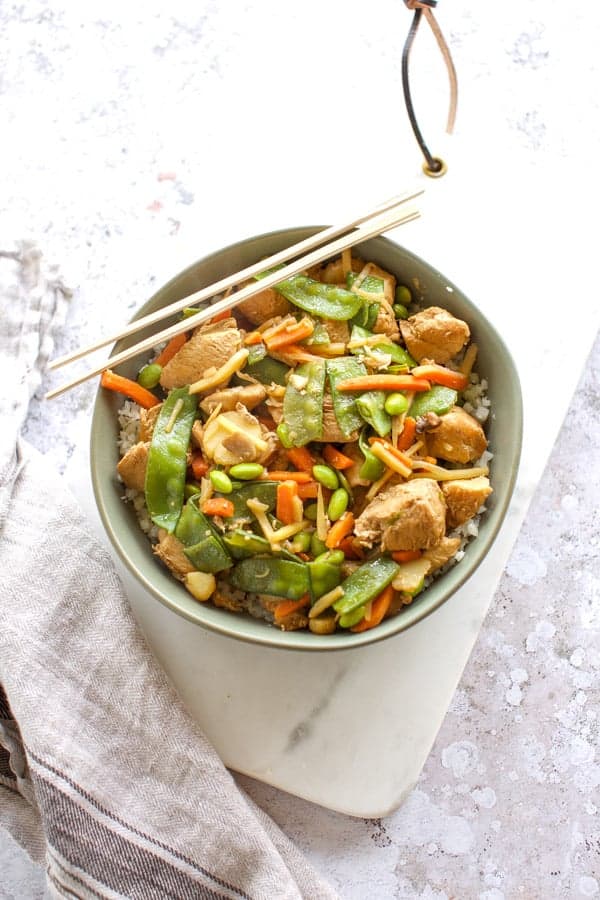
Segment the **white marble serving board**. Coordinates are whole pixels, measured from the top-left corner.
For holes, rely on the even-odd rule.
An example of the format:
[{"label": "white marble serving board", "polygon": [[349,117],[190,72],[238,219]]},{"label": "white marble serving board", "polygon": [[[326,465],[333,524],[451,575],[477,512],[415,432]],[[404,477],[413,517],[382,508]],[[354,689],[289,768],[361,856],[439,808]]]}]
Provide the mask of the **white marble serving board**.
[{"label": "white marble serving board", "polygon": [[[461,675],[560,426],[600,321],[600,311],[586,291],[592,261],[576,265],[586,248],[569,242],[568,232],[555,226],[569,215],[569,197],[546,198],[554,175],[537,165],[527,172],[514,170],[510,180],[490,176],[485,160],[474,149],[451,162],[453,177],[426,187],[422,220],[390,236],[426,258],[478,303],[504,336],[518,365],[524,397],[525,430],[521,468],[511,509],[489,555],[470,581],[442,608],[408,632],[365,648],[323,655],[267,649],[216,636],[174,614],[139,587],[113,553],[135,613],[157,655],[192,712],[226,764],[233,769],[340,812],[363,817],[385,816],[397,807],[416,782]],[[106,540],[94,506],[86,458],[87,436],[82,433],[65,474],[99,533]],[[511,165],[508,151],[488,163],[500,173]],[[466,187],[470,214],[463,216]],[[228,241],[217,229],[215,244]],[[572,269],[564,264],[570,254],[574,261]],[[227,233],[230,240],[242,235]]]}]

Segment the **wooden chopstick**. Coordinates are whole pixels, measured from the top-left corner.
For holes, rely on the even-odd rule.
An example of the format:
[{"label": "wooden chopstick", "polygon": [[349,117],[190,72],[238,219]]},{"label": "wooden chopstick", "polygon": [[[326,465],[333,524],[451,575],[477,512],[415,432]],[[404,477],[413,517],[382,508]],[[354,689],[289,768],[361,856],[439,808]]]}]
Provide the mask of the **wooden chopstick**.
[{"label": "wooden chopstick", "polygon": [[[242,301],[342,251],[419,217],[419,210],[411,209],[400,212],[396,205],[392,210],[371,219],[348,234],[344,235],[296,260],[285,267],[274,272],[200,311],[190,319],[184,319],[113,356],[100,365],[46,393],[46,400],[54,398],[99,374],[108,368],[113,368],[135,356],[150,350],[158,344],[199,325],[219,314],[232,308]],[[266,264],[264,259],[260,265],[260,271],[264,271]]]},{"label": "wooden chopstick", "polygon": [[118,332],[104,337],[95,343],[49,362],[48,369],[54,370],[92,353],[104,346],[114,343],[191,305],[205,300],[228,289],[253,276],[311,250],[371,220],[376,217],[394,209],[422,194],[423,190],[419,189],[389,199],[344,225],[331,226],[299,242],[249,266],[162,308],[130,323]]}]

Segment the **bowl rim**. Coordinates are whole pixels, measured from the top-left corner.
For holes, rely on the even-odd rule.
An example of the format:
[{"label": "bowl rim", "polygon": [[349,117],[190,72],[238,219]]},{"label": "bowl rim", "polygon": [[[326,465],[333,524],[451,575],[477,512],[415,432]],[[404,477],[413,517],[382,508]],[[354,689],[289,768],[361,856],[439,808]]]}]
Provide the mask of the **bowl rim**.
[{"label": "bowl rim", "polygon": [[[393,252],[400,250],[407,259],[427,269],[433,278],[438,278],[486,323],[511,374],[515,405],[512,409],[514,434],[513,462],[500,503],[494,506],[492,521],[484,536],[478,535],[476,542],[476,558],[463,568],[458,564],[443,575],[455,574],[445,588],[438,586],[437,596],[428,603],[411,605],[400,614],[385,620],[376,628],[357,633],[339,633],[323,636],[303,631],[285,632],[243,613],[243,618],[226,610],[219,610],[227,615],[214,621],[190,613],[176,600],[160,589],[130,557],[123,547],[110,517],[104,490],[114,490],[114,484],[105,478],[100,460],[95,450],[100,434],[102,407],[106,399],[99,385],[94,403],[90,436],[90,468],[95,501],[103,526],[114,549],[125,566],[143,587],[165,606],[194,624],[225,637],[264,647],[308,652],[349,650],[375,643],[400,634],[424,620],[445,603],[469,580],[485,559],[503,523],[512,498],[520,464],[523,433],[523,407],[521,387],[517,369],[507,345],[492,323],[463,292],[433,266],[410,250],[387,237],[381,236],[362,243],[388,245]],[[290,226],[242,239],[205,255],[179,272],[163,285],[136,311],[131,321],[141,317],[148,306],[153,306],[181,280],[216,261],[223,255],[247,247],[249,243],[274,241],[284,236],[317,231],[324,226]],[[238,628],[240,621],[262,625],[259,633],[250,633]],[[185,591],[180,582],[172,578],[173,586]],[[198,613],[207,608],[198,602]],[[118,341],[111,350],[111,356],[119,345]]]}]

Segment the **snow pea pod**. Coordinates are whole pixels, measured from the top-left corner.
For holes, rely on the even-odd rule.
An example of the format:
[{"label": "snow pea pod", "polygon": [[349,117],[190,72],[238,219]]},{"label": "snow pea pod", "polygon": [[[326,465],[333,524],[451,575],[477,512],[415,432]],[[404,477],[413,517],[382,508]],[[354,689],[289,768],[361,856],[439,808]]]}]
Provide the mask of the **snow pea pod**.
[{"label": "snow pea pod", "polygon": [[357,408],[364,421],[371,425],[378,435],[382,437],[386,436],[391,430],[392,424],[390,415],[386,412],[385,407],[386,395],[384,391],[373,390],[364,393],[356,398],[356,402]]},{"label": "snow pea pod", "polygon": [[[381,343],[371,344],[371,349],[390,355],[393,363],[405,369],[409,369],[416,366],[417,364],[410,354],[403,348],[382,336]],[[362,338],[372,338],[375,334],[368,329],[355,324],[352,329],[351,336],[352,341],[358,340]],[[359,356],[364,353],[364,347],[358,347],[351,350],[351,353]]]},{"label": "snow pea pod", "polygon": [[248,520],[254,519],[247,505],[247,499],[255,498],[267,506],[267,513],[275,509],[277,498],[277,492],[278,482],[264,481],[257,481],[245,482],[238,488],[227,494],[216,494],[225,497],[233,503],[234,507],[233,519],[237,519],[242,518]]},{"label": "snow pea pod", "polygon": [[182,511],[184,497],[185,479],[187,466],[186,455],[190,440],[191,431],[197,408],[197,396],[189,394],[187,386],[172,391],[162,405],[153,433],[148,455],[148,460],[145,479],[145,497],[147,509],[154,524],[170,533],[174,531]]},{"label": "snow pea pod", "polygon": [[382,476],[385,469],[384,463],[377,457],[373,454],[367,440],[367,429],[364,427],[359,436],[359,447],[364,457],[364,461],[359,470],[359,477],[371,481],[376,481]]},{"label": "snow pea pod", "polygon": [[432,411],[438,415],[442,415],[448,412],[457,402],[458,395],[455,390],[439,385],[433,385],[430,390],[419,394],[414,399],[410,408],[409,415],[415,419]]},{"label": "snow pea pod", "polygon": [[344,595],[332,605],[335,611],[343,616],[367,604],[378,596],[385,587],[393,580],[400,568],[398,564],[388,557],[381,556],[362,565],[349,576],[342,584]]},{"label": "snow pea pod", "polygon": [[271,596],[297,600],[304,596],[310,589],[309,571],[305,563],[271,557],[258,556],[242,560],[235,565],[230,574],[230,583],[234,587],[247,592],[263,594]]},{"label": "snow pea pod", "polygon": [[287,435],[293,446],[303,446],[311,441],[321,437],[322,433],[323,411],[323,404],[325,384],[326,369],[324,360],[315,360],[314,362],[304,363],[298,366],[295,371],[295,378],[290,378],[287,384],[283,404],[283,417]]},{"label": "snow pea pod", "polygon": [[327,561],[324,559],[317,559],[307,564],[310,573],[311,595],[315,600],[332,590],[339,585],[342,579],[340,566]]},{"label": "snow pea pod", "polygon": [[199,571],[210,573],[218,572],[231,567],[234,562],[208,520],[198,508],[194,500],[190,500],[183,509],[175,530],[175,535],[184,546],[185,554]]},{"label": "snow pea pod", "polygon": [[284,296],[289,302],[311,314],[322,318],[342,321],[352,319],[364,304],[363,298],[345,288],[321,283],[304,275],[297,275],[276,285],[276,290]]},{"label": "snow pea pod", "polygon": [[349,357],[342,357],[327,361],[327,371],[331,391],[334,413],[341,431],[346,438],[362,426],[362,419],[356,404],[356,398],[348,392],[339,392],[337,388],[338,382],[351,378],[366,375],[367,371],[365,366],[359,360]]},{"label": "snow pea pod", "polygon": [[236,529],[224,535],[223,542],[232,556],[236,559],[242,559],[256,555],[260,553],[270,553],[270,544],[265,538],[248,531],[241,529]]},{"label": "snow pea pod", "polygon": [[249,362],[244,369],[244,373],[251,376],[263,384],[269,384],[274,383],[280,385],[285,386],[286,382],[286,376],[290,368],[283,363],[268,356],[260,358],[254,353],[254,357],[250,363],[251,356],[248,357]]}]

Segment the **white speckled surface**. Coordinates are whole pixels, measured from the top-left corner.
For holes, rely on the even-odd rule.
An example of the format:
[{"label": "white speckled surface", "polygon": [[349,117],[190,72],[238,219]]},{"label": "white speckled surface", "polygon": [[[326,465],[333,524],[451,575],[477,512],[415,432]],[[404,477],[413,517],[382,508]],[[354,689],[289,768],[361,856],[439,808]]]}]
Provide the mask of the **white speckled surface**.
[{"label": "white speckled surface", "polygon": [[[152,289],[200,253],[246,234],[301,221],[325,221],[350,184],[356,196],[384,197],[418,171],[419,159],[407,129],[400,97],[399,46],[410,20],[400,0],[375,0],[366,23],[312,0],[294,11],[273,2],[199,3],[145,4],[143,13],[113,2],[80,4],[61,0],[0,8],[0,54],[7,59],[0,85],[4,164],[0,173],[3,238],[34,237],[80,289],[60,352],[119,322]],[[600,896],[600,856],[598,732],[600,601],[598,591],[598,426],[600,346],[596,344],[583,389],[577,392],[566,425],[419,784],[399,811],[382,821],[348,819],[246,779],[239,779],[348,898],[572,898]],[[453,46],[461,87],[457,136],[446,147],[439,134],[446,97],[444,77],[424,32],[415,51],[415,96],[432,149],[444,152],[451,166],[448,178],[429,186],[431,212],[405,240],[475,297],[485,292],[496,302],[495,320],[501,329],[520,303],[543,305],[548,297],[570,316],[556,323],[556,351],[549,350],[538,369],[581,368],[584,359],[572,359],[560,336],[577,327],[576,303],[596,307],[593,265],[577,257],[596,242],[580,212],[583,202],[599,195],[594,161],[600,148],[597,51],[600,24],[594,7],[569,8],[552,0],[507,1],[492,7],[440,3],[439,18]],[[63,470],[83,430],[94,389],[90,386],[56,405],[35,404],[27,434]],[[338,147],[345,125],[364,109],[387,129],[368,186],[351,178],[375,149],[358,141]],[[0,897],[41,897],[40,874],[28,870],[18,852],[6,842],[0,853]],[[546,392],[541,400],[552,408],[555,394]],[[556,395],[567,405],[557,378]],[[276,190],[264,186],[267,171]]]}]

